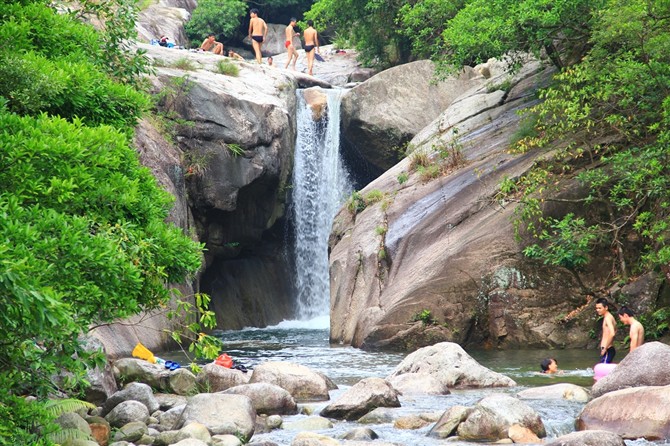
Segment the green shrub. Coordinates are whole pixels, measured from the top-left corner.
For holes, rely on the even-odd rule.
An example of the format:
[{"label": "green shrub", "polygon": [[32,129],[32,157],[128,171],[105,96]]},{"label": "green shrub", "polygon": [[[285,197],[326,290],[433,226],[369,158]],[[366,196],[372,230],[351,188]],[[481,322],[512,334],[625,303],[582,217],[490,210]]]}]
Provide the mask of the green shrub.
[{"label": "green shrub", "polygon": [[247,8],[245,2],[238,0],[199,0],[196,8],[192,13],[190,19],[184,26],[187,35],[190,40],[199,44],[206,36],[210,32],[214,32],[227,38],[235,35],[246,12]]},{"label": "green shrub", "polygon": [[352,215],[356,215],[361,212],[366,208],[367,204],[365,200],[362,196],[359,191],[353,191],[346,204],[347,208]]},{"label": "green shrub", "polygon": [[381,201],[385,196],[384,192],[381,192],[383,191],[377,189],[373,189],[367,193],[365,197],[365,201],[367,205],[373,204]]},{"label": "green shrub", "polygon": [[398,182],[402,185],[403,184],[407,181],[409,177],[407,173],[403,171],[397,177]]},{"label": "green shrub", "polygon": [[217,63],[217,69],[218,73],[230,76],[235,77],[239,76],[239,67],[234,63],[230,61],[226,60],[222,60]]},{"label": "green shrub", "polygon": [[186,57],[183,57],[178,59],[171,64],[172,67],[175,68],[187,71],[195,71],[197,68],[196,64],[193,61]]}]

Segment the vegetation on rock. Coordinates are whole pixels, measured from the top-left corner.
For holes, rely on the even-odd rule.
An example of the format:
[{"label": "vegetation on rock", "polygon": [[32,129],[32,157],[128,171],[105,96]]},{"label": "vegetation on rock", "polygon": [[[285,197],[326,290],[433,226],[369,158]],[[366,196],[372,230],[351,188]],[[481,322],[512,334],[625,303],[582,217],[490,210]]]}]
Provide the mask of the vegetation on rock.
[{"label": "vegetation on rock", "polygon": [[[79,2],[78,10],[69,12],[43,0],[5,2],[0,13],[0,212],[0,416],[0,444],[49,444],[50,418],[44,402],[49,395],[77,395],[87,384],[86,371],[105,360],[99,353],[85,350],[82,336],[93,326],[109,323],[148,310],[164,308],[173,295],[167,284],[187,281],[201,266],[201,246],[165,220],[173,199],[160,188],[148,169],[141,166],[131,143],[134,125],[151,103],[146,95],[133,88],[148,69],[141,54],[127,52],[125,46],[134,31],[133,1],[123,0],[107,2]],[[79,19],[95,17],[101,21],[102,31],[97,31]],[[206,307],[206,297],[195,301],[198,308]],[[201,312],[199,322],[207,322],[211,314]],[[32,403],[25,395],[37,396]]]}]

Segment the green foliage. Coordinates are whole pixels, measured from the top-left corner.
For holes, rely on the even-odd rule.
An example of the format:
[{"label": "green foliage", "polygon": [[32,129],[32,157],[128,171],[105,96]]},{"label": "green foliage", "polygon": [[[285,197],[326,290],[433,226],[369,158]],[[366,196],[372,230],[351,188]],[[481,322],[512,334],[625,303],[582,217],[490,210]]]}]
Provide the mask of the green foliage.
[{"label": "green foliage", "polygon": [[[516,182],[514,194],[522,204],[518,212],[519,219],[536,235],[544,223],[551,222],[542,216],[542,203],[554,193],[561,177],[581,166],[588,167],[577,171],[577,178],[585,187],[587,195],[581,202],[588,206],[597,206],[606,211],[595,221],[602,240],[610,242],[617,255],[618,274],[624,279],[628,278],[631,260],[634,269],[666,268],[670,259],[670,173],[669,169],[670,153],[670,101],[668,97],[670,81],[670,5],[662,1],[631,1],[609,0],[592,21],[591,51],[581,63],[563,71],[556,78],[556,84],[541,93],[543,102],[530,111],[537,116],[536,133],[523,138],[517,145],[523,150],[545,147],[557,140],[571,138],[577,141],[557,153],[551,161],[536,165],[532,171]],[[642,254],[628,248],[627,235],[632,233],[644,243]],[[580,230],[573,236],[581,238]]]},{"label": "green foliage", "polygon": [[538,238],[545,243],[544,248],[537,244],[529,246],[524,249],[524,254],[529,257],[542,259],[547,264],[564,267],[570,270],[578,270],[588,263],[588,255],[597,237],[597,227],[586,227],[584,218],[576,218],[570,213],[559,220],[551,218],[547,219],[547,229],[543,230]]},{"label": "green foliage", "polygon": [[231,154],[236,157],[241,156],[245,154],[245,151],[239,144],[231,143],[226,145]]},{"label": "green foliage", "polygon": [[346,204],[347,208],[350,212],[354,216],[361,212],[366,208],[367,204],[365,200],[361,194],[357,191],[353,191]]},{"label": "green foliage", "polygon": [[184,319],[184,315],[196,315],[195,319],[182,324],[179,330],[168,330],[168,334],[172,337],[174,341],[181,345],[188,339],[188,351],[201,359],[215,359],[219,354],[223,347],[221,340],[213,336],[205,334],[200,330],[207,329],[213,329],[216,325],[216,318],[214,312],[209,309],[210,298],[207,294],[197,293],[194,296],[194,304],[185,300],[180,300],[176,309],[167,313],[168,319],[178,322]]},{"label": "green foliage", "polygon": [[414,315],[412,319],[410,320],[413,322],[419,322],[419,321],[423,323],[423,325],[434,325],[436,322],[432,315],[431,311],[427,309],[425,309],[420,312]]},{"label": "green foliage", "polygon": [[409,177],[407,173],[407,172],[402,171],[397,177],[398,182],[402,185],[403,184],[407,181]]},{"label": "green foliage", "polygon": [[226,60],[222,60],[217,63],[217,71],[218,73],[230,76],[235,77],[239,76],[239,69],[238,65],[230,61]]},{"label": "green foliage", "polygon": [[350,42],[359,50],[361,59],[367,64],[384,67],[400,62],[409,60],[410,43],[403,33],[400,25],[397,20],[397,14],[400,8],[406,3],[402,0],[317,0],[305,15],[305,19],[314,19],[316,28],[321,30],[329,28],[337,32],[338,39]]},{"label": "green foliage", "polygon": [[201,41],[211,32],[226,38],[233,37],[237,31],[246,12],[246,3],[240,0],[200,0],[190,19],[185,25],[185,30],[188,37],[194,46],[199,46]]},{"label": "green foliage", "polygon": [[385,194],[381,190],[377,189],[373,189],[366,194],[365,199],[367,205],[373,204],[379,202],[384,198]]},{"label": "green foliage", "polygon": [[175,68],[187,71],[195,71],[197,68],[196,64],[193,61],[186,57],[182,57],[173,62],[171,66]]},{"label": "green foliage", "polygon": [[55,444],[48,437],[59,430],[53,422],[54,418],[44,407],[44,402],[29,400],[23,397],[12,395],[9,388],[0,388],[0,446],[24,445],[39,446],[47,446]]},{"label": "green foliage", "polygon": [[649,314],[644,314],[637,317],[638,321],[643,325],[645,337],[646,340],[657,340],[670,331],[670,307],[662,307]]}]

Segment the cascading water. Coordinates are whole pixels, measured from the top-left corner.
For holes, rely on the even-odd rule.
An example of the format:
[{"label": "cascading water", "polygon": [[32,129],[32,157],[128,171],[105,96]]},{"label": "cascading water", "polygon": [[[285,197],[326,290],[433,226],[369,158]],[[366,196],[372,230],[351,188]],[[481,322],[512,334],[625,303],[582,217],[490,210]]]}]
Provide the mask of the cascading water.
[{"label": "cascading water", "polygon": [[292,205],[295,236],[293,255],[296,272],[297,308],[297,319],[306,320],[329,315],[330,288],[327,246],[334,216],[352,189],[350,180],[339,153],[340,139],[340,112],[341,90],[321,90],[327,97],[327,108],[321,119],[315,120],[312,108],[306,103],[303,91],[298,90],[297,135],[293,176]]}]

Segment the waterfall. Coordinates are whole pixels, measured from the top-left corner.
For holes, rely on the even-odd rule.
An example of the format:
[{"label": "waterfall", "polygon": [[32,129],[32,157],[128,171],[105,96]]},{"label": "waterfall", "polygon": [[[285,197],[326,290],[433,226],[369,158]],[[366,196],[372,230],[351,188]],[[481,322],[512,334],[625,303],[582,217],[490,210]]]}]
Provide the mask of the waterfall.
[{"label": "waterfall", "polygon": [[295,233],[293,253],[296,272],[297,308],[297,319],[304,320],[329,315],[330,289],[328,254],[328,239],[335,214],[352,190],[348,174],[344,167],[339,153],[340,139],[340,112],[341,90],[320,90],[327,98],[327,108],[322,119],[314,121],[312,108],[306,103],[303,90],[298,90],[297,125],[297,138],[295,151],[292,196],[292,215]]}]

